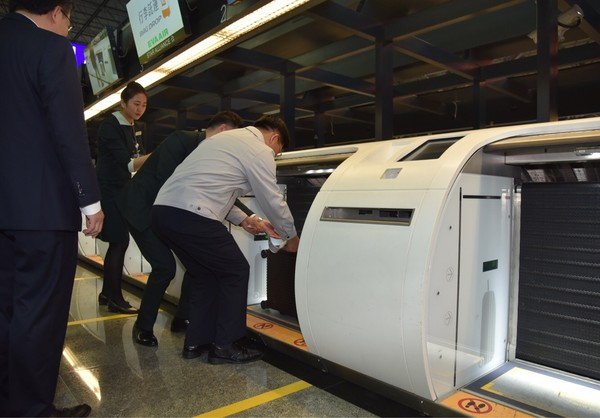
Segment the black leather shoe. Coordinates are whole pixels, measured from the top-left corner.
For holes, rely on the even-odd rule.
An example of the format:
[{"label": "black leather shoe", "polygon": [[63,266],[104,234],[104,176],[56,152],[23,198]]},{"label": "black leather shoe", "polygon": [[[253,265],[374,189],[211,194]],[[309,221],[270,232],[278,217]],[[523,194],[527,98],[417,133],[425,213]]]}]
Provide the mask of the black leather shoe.
[{"label": "black leather shoe", "polygon": [[203,345],[198,345],[184,346],[182,353],[182,357],[186,359],[191,359],[199,357],[205,352],[209,350],[210,346],[211,345],[205,344]]},{"label": "black leather shoe", "polygon": [[86,404],[81,404],[73,407],[67,408],[60,408],[62,409],[55,408],[55,411],[49,416],[54,417],[88,417],[91,412],[91,407]]},{"label": "black leather shoe", "polygon": [[187,329],[190,320],[177,317],[173,317],[170,328],[171,332],[185,332]]},{"label": "black leather shoe", "polygon": [[107,304],[108,308],[109,311],[113,312],[117,312],[125,314],[136,314],[138,313],[138,309],[133,307],[126,301],[125,301],[118,303],[114,301],[109,299]]},{"label": "black leather shoe", "polygon": [[98,304],[101,305],[107,305],[109,300],[109,298],[102,293],[101,292],[98,296]]},{"label": "black leather shoe", "polygon": [[138,344],[151,347],[158,345],[158,341],[152,331],[148,331],[141,329],[135,322],[132,331],[133,340]]},{"label": "black leather shoe", "polygon": [[234,344],[229,348],[221,348],[212,343],[208,356],[208,362],[212,364],[222,364],[226,363],[241,364],[259,360],[263,355],[263,351]]},{"label": "black leather shoe", "polygon": [[248,336],[244,336],[236,341],[235,342],[234,344],[240,347],[245,347],[251,349],[263,350],[266,346],[266,344],[260,339],[252,338]]}]

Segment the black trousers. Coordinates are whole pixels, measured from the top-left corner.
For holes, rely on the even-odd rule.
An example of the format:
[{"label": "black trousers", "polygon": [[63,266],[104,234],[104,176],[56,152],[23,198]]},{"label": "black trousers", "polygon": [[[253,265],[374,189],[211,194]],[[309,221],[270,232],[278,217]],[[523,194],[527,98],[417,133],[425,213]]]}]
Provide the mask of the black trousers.
[{"label": "black trousers", "polygon": [[[143,330],[152,331],[165,292],[176,273],[176,262],[172,252],[168,245],[164,242],[154,233],[150,227],[143,231],[138,231],[131,225],[129,225],[130,232],[145,259],[150,263],[152,270],[148,278],[144,291],[136,322]],[[188,275],[186,271],[182,285],[178,309],[176,316],[185,319],[189,319],[189,306],[190,290]]]},{"label": "black trousers", "polygon": [[0,416],[47,416],[52,410],[66,330],[77,261],[77,233],[73,231],[14,231],[0,230]]},{"label": "black trousers", "polygon": [[168,244],[187,269],[192,290],[190,302],[190,320],[185,339],[185,345],[199,345],[213,342],[220,346],[225,346],[245,336],[247,294],[249,274],[249,265],[232,236],[221,222],[209,219],[185,210],[164,206],[154,206],[152,213],[152,226],[157,235]]}]

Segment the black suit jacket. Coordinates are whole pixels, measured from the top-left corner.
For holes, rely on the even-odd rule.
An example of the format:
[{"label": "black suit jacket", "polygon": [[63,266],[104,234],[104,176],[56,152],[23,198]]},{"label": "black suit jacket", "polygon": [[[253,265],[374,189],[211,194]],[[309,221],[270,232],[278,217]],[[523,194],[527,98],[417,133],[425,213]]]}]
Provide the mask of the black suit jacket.
[{"label": "black suit jacket", "polygon": [[131,178],[131,173],[127,167],[132,158],[145,154],[144,150],[140,143],[136,139],[134,126],[128,125],[121,125],[115,116],[111,114],[103,120],[98,129],[98,143],[96,170],[98,180],[103,198],[115,198],[125,184],[129,182]]},{"label": "black suit jacket", "polygon": [[152,206],[161,187],[172,174],[177,166],[192,152],[205,137],[204,133],[193,131],[175,131],[166,138],[152,153],[132,178],[127,183],[121,192],[117,201],[121,212],[130,224],[139,231],[143,231],[150,227],[151,212]]},{"label": "black suit jacket", "polygon": [[83,112],[83,100],[72,47],[66,38],[37,27],[31,20],[19,14],[9,13],[0,22],[0,93],[3,97],[0,101],[0,229],[19,230],[63,230],[76,231],[81,228],[81,214],[79,208],[101,200],[90,154]]},{"label": "black suit jacket", "polygon": [[[144,231],[151,226],[151,212],[153,204],[160,189],[167,179],[172,175],[176,168],[205,138],[205,133],[194,131],[175,131],[166,138],[152,153],[133,177],[124,187],[118,197],[117,202],[119,209],[129,224],[139,231]],[[254,213],[237,199],[235,205],[248,215]]]}]

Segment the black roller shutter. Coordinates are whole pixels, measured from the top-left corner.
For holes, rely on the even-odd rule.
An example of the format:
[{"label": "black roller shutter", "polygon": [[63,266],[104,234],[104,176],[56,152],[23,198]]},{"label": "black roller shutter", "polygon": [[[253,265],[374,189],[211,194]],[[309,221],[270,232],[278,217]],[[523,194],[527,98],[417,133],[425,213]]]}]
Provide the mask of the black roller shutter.
[{"label": "black roller shutter", "polygon": [[566,183],[558,184],[546,183],[542,184],[525,184],[522,189],[521,236],[519,286],[518,325],[516,357],[524,360],[600,380],[600,183]]}]

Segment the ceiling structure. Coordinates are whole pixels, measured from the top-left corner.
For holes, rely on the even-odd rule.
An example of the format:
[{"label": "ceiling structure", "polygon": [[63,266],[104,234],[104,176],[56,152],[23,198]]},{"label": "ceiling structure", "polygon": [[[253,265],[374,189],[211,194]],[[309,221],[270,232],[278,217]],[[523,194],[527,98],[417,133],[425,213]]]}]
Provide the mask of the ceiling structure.
[{"label": "ceiling structure", "polygon": [[[277,23],[263,27],[222,50],[212,54],[149,90],[148,109],[142,119],[147,143],[150,149],[174,129],[203,129],[211,115],[220,110],[233,109],[249,122],[264,114],[279,114],[286,120],[293,136],[292,149],[297,149],[392,138],[417,134],[600,115],[600,0],[363,0],[315,0]],[[76,42],[87,44],[104,26],[119,28],[128,27],[124,0],[80,0],[72,17],[75,28],[69,37]],[[215,9],[226,0],[187,1],[193,28],[201,28],[208,15],[207,8]],[[128,78],[134,78],[145,69],[137,63],[131,65],[133,53],[127,58]],[[564,13],[576,4],[582,12],[583,18]],[[91,137],[97,124],[105,114],[88,121]],[[6,0],[0,0],[0,14],[6,13]],[[264,0],[240,0],[237,4],[254,3]],[[97,100],[87,92],[86,104]],[[554,18],[557,13],[559,23],[557,36]],[[186,42],[203,35],[195,33]]]}]

